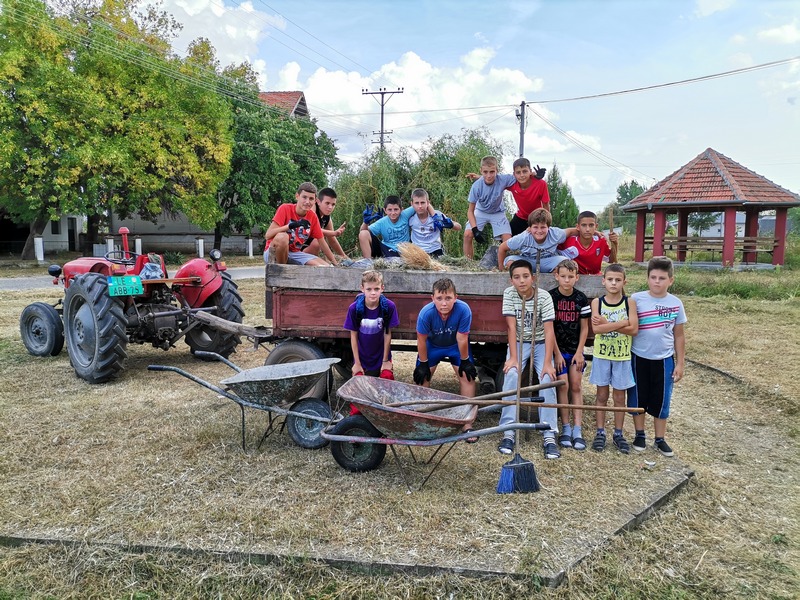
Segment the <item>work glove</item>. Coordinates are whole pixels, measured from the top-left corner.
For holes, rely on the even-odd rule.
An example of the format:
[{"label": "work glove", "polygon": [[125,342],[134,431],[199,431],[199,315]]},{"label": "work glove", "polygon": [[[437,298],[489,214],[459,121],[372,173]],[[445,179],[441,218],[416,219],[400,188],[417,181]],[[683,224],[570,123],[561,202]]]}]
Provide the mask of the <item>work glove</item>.
[{"label": "work glove", "polygon": [[485,238],[484,236],[477,226],[476,227],[472,227],[473,238],[476,242],[483,243],[487,240]]},{"label": "work glove", "polygon": [[465,376],[468,382],[474,381],[477,377],[477,370],[474,364],[469,358],[465,359],[462,358],[460,361],[458,371],[459,377]]},{"label": "work glove", "polygon": [[382,208],[376,209],[374,205],[370,203],[364,210],[362,214],[364,224],[368,225],[376,221],[384,216],[384,212]]},{"label": "work glove", "polygon": [[435,230],[440,231],[444,229],[448,229],[453,228],[453,221],[449,218],[444,215],[437,214],[433,214],[433,226]]},{"label": "work glove", "polygon": [[413,373],[413,378],[414,382],[418,385],[423,385],[424,382],[431,380],[431,373],[428,361],[420,361],[416,367]]},{"label": "work glove", "polygon": [[302,219],[298,220],[290,220],[288,224],[288,229],[291,230],[299,228],[306,228],[310,227],[310,222],[306,219]]},{"label": "work glove", "polygon": [[542,168],[537,163],[535,171],[534,172],[534,178],[539,179],[544,179],[546,172],[546,168]]}]

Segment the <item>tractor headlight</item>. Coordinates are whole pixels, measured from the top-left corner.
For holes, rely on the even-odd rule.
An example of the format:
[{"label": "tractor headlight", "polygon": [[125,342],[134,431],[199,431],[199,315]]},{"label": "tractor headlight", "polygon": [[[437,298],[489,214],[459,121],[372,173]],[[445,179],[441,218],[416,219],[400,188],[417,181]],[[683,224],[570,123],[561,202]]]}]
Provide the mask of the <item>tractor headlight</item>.
[{"label": "tractor headlight", "polygon": [[212,249],[209,253],[209,257],[215,262],[220,260],[222,256],[222,254],[220,250],[215,248],[216,249]]}]

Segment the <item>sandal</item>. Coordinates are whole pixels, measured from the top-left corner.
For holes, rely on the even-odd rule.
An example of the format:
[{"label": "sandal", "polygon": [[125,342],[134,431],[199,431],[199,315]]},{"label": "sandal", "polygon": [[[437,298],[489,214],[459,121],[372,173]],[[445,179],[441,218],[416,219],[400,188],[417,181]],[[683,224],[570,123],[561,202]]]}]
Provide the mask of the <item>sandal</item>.
[{"label": "sandal", "polygon": [[[478,436],[473,436],[475,437],[470,437],[465,440],[465,443],[469,444],[473,444],[478,442],[479,438]],[[466,433],[472,432],[475,430],[473,429],[468,429],[463,432]]]},{"label": "sandal", "polygon": [[578,436],[578,437],[573,438],[572,443],[573,448],[578,451],[584,451],[586,448],[586,442],[582,437]]},{"label": "sandal", "polygon": [[603,434],[597,433],[593,441],[592,448],[594,451],[601,452],[605,449],[606,441],[606,436]]},{"label": "sandal", "polygon": [[571,436],[568,434],[562,433],[559,437],[558,441],[560,446],[563,448],[569,448],[573,447]]}]

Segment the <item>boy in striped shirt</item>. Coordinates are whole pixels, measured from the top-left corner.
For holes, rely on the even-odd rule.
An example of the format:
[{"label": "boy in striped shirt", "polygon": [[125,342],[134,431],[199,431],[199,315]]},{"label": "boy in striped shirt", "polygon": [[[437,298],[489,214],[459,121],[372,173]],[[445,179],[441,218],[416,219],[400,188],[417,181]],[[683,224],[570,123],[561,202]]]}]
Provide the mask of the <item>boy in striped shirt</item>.
[{"label": "boy in striped shirt", "polygon": [[[682,378],[685,366],[685,342],[684,325],[687,319],[682,301],[668,291],[674,280],[673,262],[667,256],[652,257],[648,263],[648,290],[633,294],[639,322],[638,334],[634,337],[631,349],[631,364],[636,385],[628,391],[628,406],[632,408],[641,407],[654,418],[655,448],[664,456],[673,456],[673,451],[665,440],[666,422],[669,415],[673,384]],[[645,414],[635,414],[633,418],[635,427],[634,450],[641,451],[646,450]]]}]

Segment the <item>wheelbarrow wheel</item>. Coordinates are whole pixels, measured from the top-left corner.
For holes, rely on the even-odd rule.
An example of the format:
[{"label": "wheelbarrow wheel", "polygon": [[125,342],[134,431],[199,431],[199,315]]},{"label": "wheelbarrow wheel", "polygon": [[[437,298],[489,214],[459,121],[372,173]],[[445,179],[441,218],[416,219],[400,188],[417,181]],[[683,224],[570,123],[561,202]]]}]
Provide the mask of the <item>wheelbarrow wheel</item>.
[{"label": "wheelbarrow wheel", "polygon": [[[326,446],[328,441],[320,435],[327,424],[323,422],[289,415],[286,419],[286,425],[289,436],[299,446],[305,449],[317,449]],[[330,420],[332,416],[331,410],[326,402],[314,398],[297,401],[290,410]]]},{"label": "wheelbarrow wheel", "polygon": [[[372,443],[331,441],[331,451],[334,458],[341,467],[352,472],[363,472],[373,470],[380,465],[386,455],[386,445]],[[363,415],[356,415],[345,418],[335,426],[331,433],[337,435],[356,437],[382,437],[381,433]]]}]

